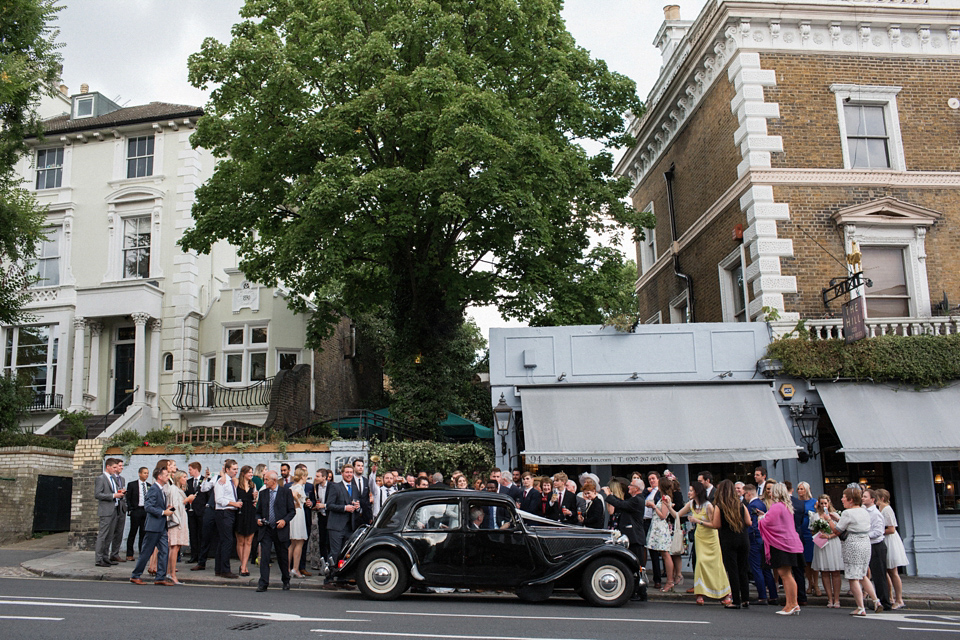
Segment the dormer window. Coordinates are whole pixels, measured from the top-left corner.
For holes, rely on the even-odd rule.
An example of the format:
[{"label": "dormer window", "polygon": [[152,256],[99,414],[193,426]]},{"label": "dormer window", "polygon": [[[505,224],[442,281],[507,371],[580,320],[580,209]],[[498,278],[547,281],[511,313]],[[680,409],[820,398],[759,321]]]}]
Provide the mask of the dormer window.
[{"label": "dormer window", "polygon": [[75,98],[74,105],[74,119],[90,117],[94,114],[94,96],[89,96],[87,97]]}]

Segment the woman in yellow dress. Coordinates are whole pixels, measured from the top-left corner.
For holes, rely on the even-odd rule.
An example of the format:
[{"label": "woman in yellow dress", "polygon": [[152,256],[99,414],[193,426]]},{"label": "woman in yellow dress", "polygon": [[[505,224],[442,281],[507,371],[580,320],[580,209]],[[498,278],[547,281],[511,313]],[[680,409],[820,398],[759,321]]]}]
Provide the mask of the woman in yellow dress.
[{"label": "woman in yellow dress", "polygon": [[691,485],[688,491],[689,500],[676,515],[680,517],[689,514],[688,520],[696,526],[694,542],[696,557],[694,591],[697,595],[697,605],[703,605],[705,596],[716,599],[723,599],[724,604],[730,603],[731,589],[722,560],[718,531],[711,525],[714,507],[707,499],[705,487],[698,482]]}]

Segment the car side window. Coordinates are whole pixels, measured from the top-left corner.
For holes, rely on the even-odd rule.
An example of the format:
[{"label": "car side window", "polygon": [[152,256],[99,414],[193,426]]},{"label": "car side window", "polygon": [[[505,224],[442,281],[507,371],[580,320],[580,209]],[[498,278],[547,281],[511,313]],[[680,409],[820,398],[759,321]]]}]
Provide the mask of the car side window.
[{"label": "car side window", "polygon": [[489,529],[512,530],[518,527],[513,510],[506,506],[501,502],[481,500],[471,500],[468,505],[469,523],[468,529]]},{"label": "car side window", "polygon": [[433,531],[460,528],[460,507],[459,502],[451,502],[425,504],[414,509],[407,523],[407,530],[424,530]]}]

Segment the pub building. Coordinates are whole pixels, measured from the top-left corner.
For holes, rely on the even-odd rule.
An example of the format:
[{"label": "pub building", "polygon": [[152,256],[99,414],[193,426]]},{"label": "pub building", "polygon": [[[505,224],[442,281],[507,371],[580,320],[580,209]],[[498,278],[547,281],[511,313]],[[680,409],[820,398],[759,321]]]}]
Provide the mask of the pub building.
[{"label": "pub building", "polygon": [[755,466],[766,466],[770,479],[809,482],[815,497],[826,492],[837,506],[848,482],[889,489],[910,563],[909,575],[946,576],[960,573],[960,513],[955,494],[960,475],[960,431],[955,424],[960,411],[960,386],[920,390],[913,387],[837,380],[802,380],[783,377],[765,354],[772,335],[767,323],[640,324],[634,332],[621,332],[611,327],[589,326],[490,329],[491,398],[497,430],[495,444],[499,468],[523,468],[542,475],[563,471],[573,478],[585,471],[596,473],[604,484],[612,475],[629,477],[633,471],[673,471],[684,489],[702,469],[712,471],[715,484],[724,478],[751,483]]}]

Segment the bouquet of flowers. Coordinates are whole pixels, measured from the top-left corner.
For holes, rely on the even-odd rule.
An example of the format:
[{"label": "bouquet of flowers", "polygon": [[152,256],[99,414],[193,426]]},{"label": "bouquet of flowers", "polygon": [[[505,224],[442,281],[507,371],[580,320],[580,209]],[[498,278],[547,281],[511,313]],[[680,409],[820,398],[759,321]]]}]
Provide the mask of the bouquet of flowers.
[{"label": "bouquet of flowers", "polygon": [[817,518],[811,522],[810,528],[813,533],[820,533],[824,535],[831,535],[833,532],[830,526],[827,521],[821,518]]}]

